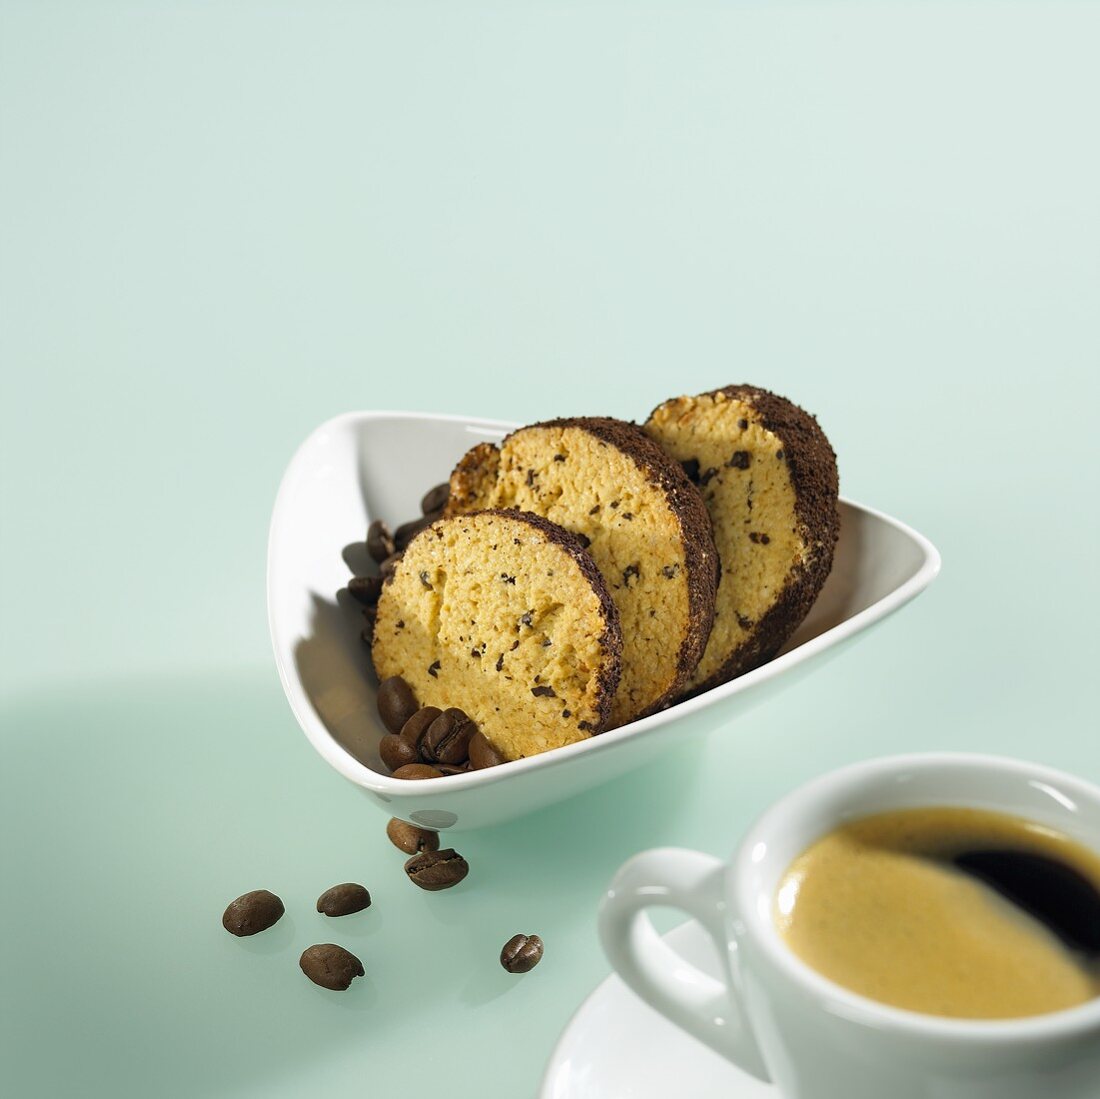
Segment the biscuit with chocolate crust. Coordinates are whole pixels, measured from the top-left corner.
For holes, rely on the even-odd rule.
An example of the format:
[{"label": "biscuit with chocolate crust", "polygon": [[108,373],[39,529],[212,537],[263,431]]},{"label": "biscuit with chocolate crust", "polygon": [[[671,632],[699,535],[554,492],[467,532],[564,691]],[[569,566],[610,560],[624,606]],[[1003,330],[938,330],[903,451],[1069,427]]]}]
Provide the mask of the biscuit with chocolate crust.
[{"label": "biscuit with chocolate crust", "polygon": [[587,417],[546,421],[513,431],[499,445],[481,443],[465,455],[452,474],[448,516],[483,507],[515,507],[541,515],[581,537],[604,579],[620,615],[623,639],[622,673],[611,713],[611,727],[619,726],[669,704],[686,686],[704,650],[711,627],[717,581],[717,555],[704,503],[682,469],[635,425],[609,418]]},{"label": "biscuit with chocolate crust", "polygon": [[692,678],[688,694],[696,694],[727,681],[771,659],[804,619],[830,572],[839,531],[838,476],[835,454],[815,418],[784,398],[752,385],[734,385],[691,397],[675,397],[656,407],[643,429],[686,469],[699,488],[711,515],[721,566],[714,625],[706,650]]},{"label": "biscuit with chocolate crust", "polygon": [[600,574],[577,538],[539,516],[515,511],[488,510],[438,520],[413,539],[380,595],[371,651],[379,679],[398,674],[408,683],[420,705],[464,709],[503,758],[512,760],[585,739],[605,729],[619,678],[622,642],[618,614]]}]

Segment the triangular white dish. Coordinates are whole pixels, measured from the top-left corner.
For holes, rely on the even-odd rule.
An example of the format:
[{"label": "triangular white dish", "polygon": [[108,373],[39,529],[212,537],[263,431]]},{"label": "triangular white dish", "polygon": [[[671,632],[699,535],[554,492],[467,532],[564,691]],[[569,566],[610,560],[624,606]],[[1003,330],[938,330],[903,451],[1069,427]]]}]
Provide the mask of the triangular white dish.
[{"label": "triangular white dish", "polygon": [[280,676],[293,712],[316,751],[387,813],[428,827],[470,829],[508,820],[611,780],[693,737],[718,731],[736,737],[736,716],[797,679],[920,593],[938,573],[940,556],[928,540],[899,521],[849,501],[841,501],[841,531],[833,571],[810,614],[779,656],[769,663],[707,693],[590,740],[493,768],[425,782],[405,782],[390,777],[377,752],[384,731],[375,709],[376,682],[360,634],[362,622],[354,607],[338,604],[337,595],[351,575],[341,552],[364,539],[368,523],[378,516],[394,526],[419,515],[419,499],[430,486],[446,478],[457,460],[478,440],[499,439],[516,425],[461,417],[400,412],[361,412],[342,415],[318,427],[294,454],[280,487],[270,527],[267,588],[270,630]]}]

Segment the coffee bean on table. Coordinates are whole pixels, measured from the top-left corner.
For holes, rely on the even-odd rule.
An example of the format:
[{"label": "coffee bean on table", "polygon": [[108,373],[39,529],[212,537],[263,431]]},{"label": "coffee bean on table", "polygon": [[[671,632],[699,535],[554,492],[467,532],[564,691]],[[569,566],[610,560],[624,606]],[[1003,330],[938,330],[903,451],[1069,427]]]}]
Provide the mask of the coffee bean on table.
[{"label": "coffee bean on table", "polygon": [[318,912],[330,917],[337,917],[356,913],[369,907],[371,903],[370,892],[358,883],[344,883],[332,887],[325,891],[318,899],[316,906]]},{"label": "coffee bean on table", "polygon": [[501,952],[500,963],[509,973],[527,973],[539,963],[544,953],[544,946],[540,937],[536,935],[517,934],[506,943]]},{"label": "coffee bean on table", "polygon": [[379,751],[382,761],[390,771],[394,772],[408,765],[419,764],[420,757],[416,746],[398,735],[390,733],[382,737],[379,746]]},{"label": "coffee bean on table", "polygon": [[393,537],[387,525],[380,519],[376,519],[369,525],[366,540],[366,545],[368,552],[373,559],[380,564],[396,552]]},{"label": "coffee bean on table", "polygon": [[436,767],[443,776],[448,776],[467,773],[471,770],[468,761],[461,764],[455,764],[439,763],[435,764]]},{"label": "coffee bean on table", "polygon": [[378,711],[386,727],[391,733],[398,734],[407,720],[420,708],[407,682],[399,676],[391,676],[380,683],[376,701]]},{"label": "coffee bean on table", "polygon": [[420,742],[420,750],[422,757],[429,761],[448,764],[459,764],[468,759],[470,741],[478,730],[476,725],[463,710],[453,707],[447,709],[429,725]]},{"label": "coffee bean on table", "polygon": [[223,927],[230,933],[239,937],[254,935],[271,927],[282,917],[285,911],[283,903],[278,896],[264,889],[249,892],[233,900],[224,911],[222,919]]},{"label": "coffee bean on table", "polygon": [[367,606],[373,606],[377,603],[382,591],[382,579],[378,577],[353,577],[348,581],[347,590],[356,600]]},{"label": "coffee bean on table", "polygon": [[435,486],[426,493],[422,499],[420,505],[422,513],[425,515],[442,510],[449,500],[450,492],[450,485],[448,481]]},{"label": "coffee bean on table", "polygon": [[404,867],[406,874],[420,888],[430,891],[438,891],[452,887],[464,879],[470,870],[465,859],[452,848],[438,851],[426,851],[407,860]]},{"label": "coffee bean on table", "polygon": [[344,948],[334,944],[317,944],[308,948],[302,953],[299,963],[300,967],[307,977],[316,984],[329,990],[342,991],[347,990],[355,976],[363,976],[365,971],[359,959]]},{"label": "coffee bean on table", "polygon": [[421,517],[401,525],[395,530],[394,539],[396,549],[403,552],[415,536],[430,525],[433,520],[432,516],[421,516]]},{"label": "coffee bean on table", "polygon": [[471,739],[468,746],[468,753],[471,766],[476,769],[481,769],[498,765],[506,762],[480,730]]},{"label": "coffee bean on table", "polygon": [[437,832],[420,828],[393,817],[387,825],[387,836],[396,847],[408,854],[412,855],[427,851],[437,851],[439,847],[439,836]]},{"label": "coffee bean on table", "polygon": [[411,763],[400,767],[394,771],[392,777],[405,780],[422,780],[443,777],[442,772],[427,764]]},{"label": "coffee bean on table", "polygon": [[419,745],[424,733],[436,718],[440,716],[442,712],[438,707],[430,706],[425,706],[412,715],[403,726],[400,732],[401,737],[415,747]]}]

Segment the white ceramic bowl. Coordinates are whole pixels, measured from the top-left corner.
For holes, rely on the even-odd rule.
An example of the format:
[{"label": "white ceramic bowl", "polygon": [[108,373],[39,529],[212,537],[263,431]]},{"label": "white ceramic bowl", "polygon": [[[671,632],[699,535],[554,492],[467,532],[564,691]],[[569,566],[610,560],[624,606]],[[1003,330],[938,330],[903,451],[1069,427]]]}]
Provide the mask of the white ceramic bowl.
[{"label": "white ceramic bowl", "polygon": [[363,542],[367,525],[377,516],[394,526],[419,515],[419,498],[431,486],[445,479],[460,456],[477,441],[497,440],[516,425],[461,417],[395,412],[361,412],[342,415],[319,426],[295,453],[280,485],[270,529],[268,560],[269,623],[279,674],[292,709],[309,740],[324,759],[363,790],[390,815],[433,828],[471,829],[508,820],[603,783],[696,736],[712,732],[786,685],[921,592],[936,576],[941,561],[935,548],[920,534],[886,515],[842,500],[841,533],[832,573],[809,616],[775,660],[723,686],[634,723],[582,742],[495,768],[428,781],[410,782],[390,778],[377,753],[384,730],[375,708],[376,682],[361,635],[362,617],[353,606],[338,604],[336,595],[351,575],[342,555],[345,548]]}]

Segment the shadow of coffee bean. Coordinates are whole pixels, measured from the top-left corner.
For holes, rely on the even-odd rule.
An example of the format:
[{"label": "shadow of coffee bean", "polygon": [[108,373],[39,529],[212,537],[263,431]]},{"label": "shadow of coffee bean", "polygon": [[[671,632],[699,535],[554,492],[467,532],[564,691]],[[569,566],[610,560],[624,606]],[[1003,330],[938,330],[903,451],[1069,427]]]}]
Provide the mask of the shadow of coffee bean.
[{"label": "shadow of coffee bean", "polygon": [[319,929],[318,934],[327,934],[333,937],[330,941],[336,941],[337,937],[350,938],[361,940],[375,936],[381,933],[386,922],[386,918],[375,897],[370,907],[360,912],[338,917],[328,917],[314,911],[315,921],[311,921],[309,927]]},{"label": "shadow of coffee bean", "polygon": [[368,552],[365,542],[353,542],[344,547],[341,554],[345,563],[353,575],[357,576],[378,575],[378,566]]},{"label": "shadow of coffee bean", "polygon": [[[299,968],[298,961],[301,951],[287,961],[297,970],[303,990],[303,994],[325,1003],[340,1011],[359,1014],[377,1010],[380,997],[377,987],[368,972],[365,976],[354,978],[347,990],[337,991],[323,988],[313,983]],[[369,959],[362,958],[356,951],[351,951],[361,958],[365,971],[369,965]],[[327,941],[335,941],[335,937]]]},{"label": "shadow of coffee bean", "polygon": [[[271,928],[251,936],[236,939],[234,944],[248,953],[259,955],[271,955],[280,953],[289,949],[295,939],[296,929],[295,923],[288,910]],[[221,934],[229,936],[223,929]]]},{"label": "shadow of coffee bean", "polygon": [[476,959],[477,968],[462,986],[458,994],[460,1002],[473,1006],[483,1005],[497,999],[517,987],[523,978],[505,971],[500,965],[498,959],[490,957],[485,959]]}]

